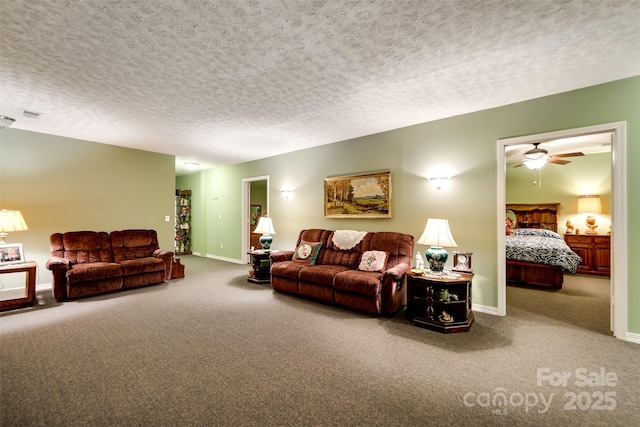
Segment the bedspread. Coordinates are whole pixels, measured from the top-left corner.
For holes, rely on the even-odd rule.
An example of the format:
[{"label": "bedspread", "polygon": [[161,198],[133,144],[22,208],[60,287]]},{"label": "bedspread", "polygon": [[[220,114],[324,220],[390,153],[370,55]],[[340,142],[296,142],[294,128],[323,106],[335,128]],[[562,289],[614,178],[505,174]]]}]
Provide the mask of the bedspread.
[{"label": "bedspread", "polygon": [[516,229],[513,236],[505,235],[505,250],[507,259],[525,261],[561,267],[568,272],[575,273],[582,260],[579,255],[572,251],[559,234],[552,231],[539,229]]}]

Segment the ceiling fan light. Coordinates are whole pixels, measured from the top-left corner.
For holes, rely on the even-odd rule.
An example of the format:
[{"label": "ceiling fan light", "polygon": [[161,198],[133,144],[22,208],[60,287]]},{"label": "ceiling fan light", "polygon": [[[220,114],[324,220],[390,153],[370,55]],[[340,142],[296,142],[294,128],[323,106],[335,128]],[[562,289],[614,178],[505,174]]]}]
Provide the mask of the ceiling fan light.
[{"label": "ceiling fan light", "polygon": [[545,155],[544,157],[524,160],[523,162],[527,168],[532,169],[541,169],[547,162],[548,159]]}]

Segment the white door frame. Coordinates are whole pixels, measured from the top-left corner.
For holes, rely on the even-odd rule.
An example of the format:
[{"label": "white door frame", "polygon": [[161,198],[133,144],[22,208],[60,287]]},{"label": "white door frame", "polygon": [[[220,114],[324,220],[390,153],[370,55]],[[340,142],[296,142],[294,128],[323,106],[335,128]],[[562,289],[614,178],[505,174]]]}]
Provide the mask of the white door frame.
[{"label": "white door frame", "polygon": [[506,315],[506,271],[504,221],[503,213],[506,205],[506,171],[505,146],[537,142],[544,140],[565,138],[589,134],[607,132],[613,132],[611,169],[612,186],[611,283],[611,316],[613,336],[626,341],[628,328],[627,307],[628,296],[627,283],[627,194],[626,149],[627,142],[626,129],[626,122],[611,123],[546,133],[498,140],[497,145],[497,193],[498,267],[497,271],[498,279],[498,315]]},{"label": "white door frame", "polygon": [[270,199],[270,179],[269,175],[255,177],[242,179],[242,244],[241,246],[242,254],[241,258],[242,262],[246,264],[250,262],[250,257],[247,253],[249,249],[250,217],[250,182],[267,180],[267,205],[264,211],[265,213],[269,213]]}]

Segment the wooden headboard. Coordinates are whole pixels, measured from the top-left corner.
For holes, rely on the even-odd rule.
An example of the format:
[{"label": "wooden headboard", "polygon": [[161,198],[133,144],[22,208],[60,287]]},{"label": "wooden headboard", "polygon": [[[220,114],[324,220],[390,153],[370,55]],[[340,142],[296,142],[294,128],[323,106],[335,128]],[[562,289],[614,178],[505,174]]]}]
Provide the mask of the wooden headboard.
[{"label": "wooden headboard", "polygon": [[537,204],[506,204],[506,211],[510,210],[515,213],[517,220],[516,228],[537,228],[548,229],[557,232],[558,225],[557,222],[557,213],[560,203],[541,203]]}]

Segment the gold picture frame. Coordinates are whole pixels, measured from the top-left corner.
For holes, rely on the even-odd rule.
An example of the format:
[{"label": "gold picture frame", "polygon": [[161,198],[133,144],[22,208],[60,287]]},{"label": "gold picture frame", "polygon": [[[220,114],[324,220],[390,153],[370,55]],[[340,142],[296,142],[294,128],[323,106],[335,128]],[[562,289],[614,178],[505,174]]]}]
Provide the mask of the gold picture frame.
[{"label": "gold picture frame", "polygon": [[391,171],[373,173],[331,177],[324,179],[324,218],[392,218],[392,196]]}]

